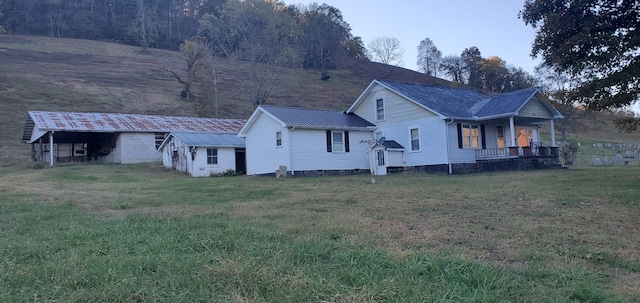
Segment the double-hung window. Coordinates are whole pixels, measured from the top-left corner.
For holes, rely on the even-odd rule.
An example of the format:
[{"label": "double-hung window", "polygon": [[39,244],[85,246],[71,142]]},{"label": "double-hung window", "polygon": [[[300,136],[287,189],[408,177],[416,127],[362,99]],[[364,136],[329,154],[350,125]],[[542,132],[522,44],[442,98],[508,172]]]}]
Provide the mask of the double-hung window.
[{"label": "double-hung window", "polygon": [[376,99],[375,103],[376,113],[376,121],[380,121],[385,120],[385,115],[384,100],[381,98],[377,99]]},{"label": "double-hung window", "polygon": [[419,128],[411,128],[410,130],[411,150],[412,151],[420,151],[420,139]]},{"label": "double-hung window", "polygon": [[283,132],[280,131],[276,132],[276,145],[277,147],[281,147],[282,145],[282,133]]},{"label": "double-hung window", "polygon": [[480,130],[478,126],[479,125],[467,124],[463,124],[462,127],[462,136],[463,146],[466,148],[479,148],[480,146]]},{"label": "double-hung window", "polygon": [[218,151],[217,149],[209,148],[207,150],[207,164],[210,165],[214,165],[218,164]]},{"label": "double-hung window", "polygon": [[332,133],[332,151],[335,152],[344,152],[344,133],[335,131],[333,132]]},{"label": "double-hung window", "polygon": [[327,152],[347,153],[350,151],[349,140],[349,131],[332,131],[328,130],[326,133],[326,140]]}]

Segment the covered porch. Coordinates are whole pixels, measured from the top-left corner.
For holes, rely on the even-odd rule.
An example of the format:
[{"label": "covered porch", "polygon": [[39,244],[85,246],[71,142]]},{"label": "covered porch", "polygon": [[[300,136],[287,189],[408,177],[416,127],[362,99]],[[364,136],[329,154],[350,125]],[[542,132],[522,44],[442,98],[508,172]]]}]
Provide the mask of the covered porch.
[{"label": "covered porch", "polygon": [[[495,129],[495,138],[494,142],[488,142],[480,149],[475,149],[475,160],[482,160],[535,157],[558,158],[558,149],[556,144],[555,133],[554,119],[510,116],[508,119],[501,119],[491,122]],[[540,128],[548,123],[550,131],[550,141],[544,142],[541,139]],[[501,126],[508,123],[508,128]],[[482,136],[491,137],[485,134]]]}]

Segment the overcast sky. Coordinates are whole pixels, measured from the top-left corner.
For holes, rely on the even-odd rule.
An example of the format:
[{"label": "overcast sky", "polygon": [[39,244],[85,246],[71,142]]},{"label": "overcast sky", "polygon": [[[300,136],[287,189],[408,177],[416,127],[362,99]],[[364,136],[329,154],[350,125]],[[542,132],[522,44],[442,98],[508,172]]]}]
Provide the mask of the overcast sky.
[{"label": "overcast sky", "polygon": [[523,7],[524,1],[520,0],[396,0],[392,1],[374,0],[327,0],[321,1],[299,0],[284,1],[288,4],[326,3],[337,8],[342,12],[344,20],[350,25],[354,36],[360,36],[366,45],[372,40],[379,37],[391,37],[399,39],[405,51],[403,67],[416,70],[417,47],[423,39],[430,38],[444,55],[460,55],[465,48],[477,45],[483,57],[498,56],[511,65],[522,68],[531,73],[540,60],[530,58],[531,46],[536,32],[518,18],[518,13]]}]

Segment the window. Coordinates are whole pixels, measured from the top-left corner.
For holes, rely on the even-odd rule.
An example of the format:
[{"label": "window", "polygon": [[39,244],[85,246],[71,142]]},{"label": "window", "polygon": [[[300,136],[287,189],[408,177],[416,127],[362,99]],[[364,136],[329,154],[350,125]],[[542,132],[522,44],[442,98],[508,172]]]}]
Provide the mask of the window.
[{"label": "window", "polygon": [[282,133],[283,132],[279,131],[277,132],[276,133],[276,146],[278,147],[282,146]]},{"label": "window", "polygon": [[344,151],[344,147],[343,132],[332,132],[332,151],[335,152],[342,152]]},{"label": "window", "polygon": [[478,148],[480,147],[479,142],[480,144],[480,133],[478,125],[467,124],[463,124],[462,127],[462,136],[463,146],[466,148]]},{"label": "window", "polygon": [[376,121],[380,121],[385,119],[384,101],[383,100],[382,98],[378,98],[380,99],[376,99],[376,105],[375,103],[376,109]]},{"label": "window", "polygon": [[350,152],[349,139],[349,131],[326,131],[326,142],[327,152]]},{"label": "window", "polygon": [[420,140],[419,129],[417,128],[413,128],[411,129],[410,129],[411,149],[411,151],[419,151],[420,149]]},{"label": "window", "polygon": [[207,151],[207,164],[212,165],[218,164],[218,156],[217,149],[212,149],[208,148]]},{"label": "window", "polygon": [[165,133],[156,133],[154,134],[155,138],[155,148],[158,149],[166,137]]},{"label": "window", "polygon": [[496,125],[497,137],[497,144],[498,148],[503,148],[505,147],[504,134],[504,127],[500,125],[498,125],[497,127]]}]

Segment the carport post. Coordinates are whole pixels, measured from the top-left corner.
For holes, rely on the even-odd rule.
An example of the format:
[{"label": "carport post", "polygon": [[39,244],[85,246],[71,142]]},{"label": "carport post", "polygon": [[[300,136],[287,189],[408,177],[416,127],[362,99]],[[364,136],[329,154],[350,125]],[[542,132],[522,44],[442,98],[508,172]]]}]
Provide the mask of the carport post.
[{"label": "carport post", "polygon": [[49,142],[50,162],[50,166],[53,166],[54,164],[54,146],[53,135],[54,131],[51,131],[49,134]]}]

